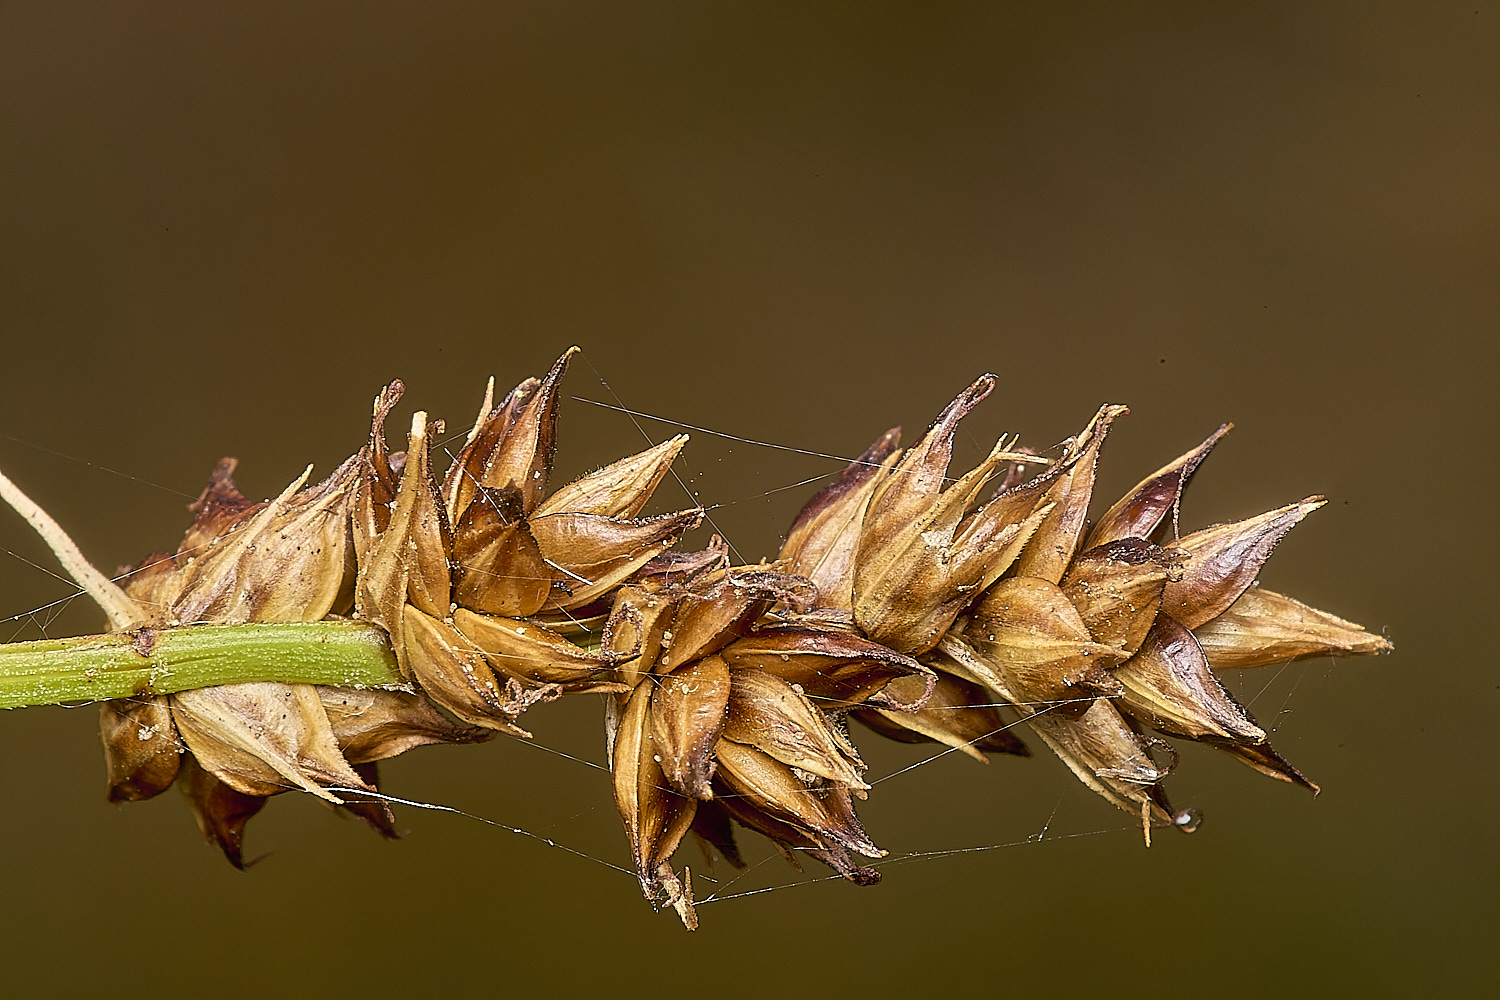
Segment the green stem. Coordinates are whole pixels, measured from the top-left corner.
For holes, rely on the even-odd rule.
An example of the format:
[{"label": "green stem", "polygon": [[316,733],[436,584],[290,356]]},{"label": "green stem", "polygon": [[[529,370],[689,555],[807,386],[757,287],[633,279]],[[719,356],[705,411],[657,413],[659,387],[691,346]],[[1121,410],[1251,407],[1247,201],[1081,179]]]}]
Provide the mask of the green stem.
[{"label": "green stem", "polygon": [[384,631],[367,623],[349,620],[277,624],[206,625],[134,630],[97,635],[0,645],[0,709],[165,694],[199,687],[257,681],[322,684],[346,687],[389,687],[402,683]]}]

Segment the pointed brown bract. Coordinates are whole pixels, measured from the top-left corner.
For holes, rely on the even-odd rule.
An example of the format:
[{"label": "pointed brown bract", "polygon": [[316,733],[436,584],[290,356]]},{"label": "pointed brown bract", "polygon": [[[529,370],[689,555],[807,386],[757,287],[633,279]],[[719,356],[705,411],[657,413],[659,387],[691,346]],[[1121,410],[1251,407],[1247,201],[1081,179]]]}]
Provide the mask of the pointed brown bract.
[{"label": "pointed brown bract", "polygon": [[754,806],[748,797],[742,797],[733,791],[733,786],[723,783],[723,790],[714,801],[730,817],[745,827],[763,835],[779,846],[788,862],[801,871],[799,859],[805,856],[821,861],[855,884],[872,887],[881,881],[881,873],[876,869],[856,864],[848,848],[831,838],[820,835],[788,822]]},{"label": "pointed brown bract", "polygon": [[718,851],[733,868],[740,869],[746,867],[737,847],[729,814],[718,800],[698,801],[691,829],[692,833],[698,838],[707,856],[711,858],[710,848]]},{"label": "pointed brown bract", "polygon": [[179,556],[190,557],[197,554],[210,543],[231,531],[264,505],[250,500],[241,493],[232,478],[239,461],[231,456],[220,459],[210,474],[209,481],[196,500],[188,505],[188,509],[194,516],[194,520],[181,541],[178,550]]},{"label": "pointed brown bract", "polygon": [[558,574],[546,560],[526,518],[519,495],[514,489],[481,489],[453,528],[454,601],[463,607],[500,616],[524,617],[536,614],[547,604]]},{"label": "pointed brown bract", "polygon": [[264,807],[266,797],[247,795],[220,781],[212,774],[202,768],[189,756],[183,762],[183,775],[178,784],[195,816],[201,832],[209,843],[219,847],[230,864],[241,871],[248,867],[242,856],[242,842],[245,825]]},{"label": "pointed brown bract", "polygon": [[750,626],[775,604],[782,603],[805,609],[815,597],[815,590],[807,579],[787,574],[745,568],[728,570],[680,601],[670,629],[669,645],[661,660],[662,666],[668,669],[718,651],[747,632]]},{"label": "pointed brown bract", "polygon": [[707,592],[712,583],[722,577],[728,566],[728,549],[720,537],[715,535],[708,549],[693,553],[666,553],[654,559],[638,572],[631,583],[617,589],[608,623],[605,629],[603,648],[612,659],[620,663],[620,679],[631,687],[653,671],[671,641],[671,627],[681,602],[688,597]]},{"label": "pointed brown bract", "polygon": [[527,513],[535,509],[545,490],[556,447],[558,384],[577,348],[565,351],[542,381],[528,380],[518,385],[502,404],[480,419],[449,473],[443,491],[451,517],[464,510],[480,487],[517,489]]},{"label": "pointed brown bract", "polygon": [[840,797],[837,782],[827,785],[801,780],[791,767],[754,747],[723,738],[718,746],[719,776],[725,790],[722,800],[733,816],[747,825],[745,817],[751,810],[800,832],[818,848],[851,851],[870,857],[883,857],[885,853],[873,844],[855,818],[847,799]]},{"label": "pointed brown bract", "polygon": [[[451,531],[431,476],[426,414],[420,411],[413,415],[408,452],[386,528],[360,560],[355,592],[355,614],[380,626],[388,633],[403,676],[411,677],[411,668],[405,649],[404,609],[409,603],[429,616],[445,617],[451,612],[451,577],[450,573]],[[368,475],[360,491],[374,491],[375,476]]]},{"label": "pointed brown bract", "polygon": [[1369,655],[1388,651],[1393,648],[1389,641],[1352,623],[1279,594],[1253,586],[1244,591],[1226,611],[1193,630],[1213,669],[1254,667],[1321,655]]},{"label": "pointed brown bract", "polygon": [[[494,382],[492,377],[487,384],[484,402],[476,421],[467,434],[465,444],[450,466],[444,478],[442,492],[450,518],[456,518],[465,510],[477,492],[486,486],[499,487],[514,483],[514,476],[507,475],[503,480],[492,474],[498,457],[527,403],[534,398],[541,384],[540,379],[527,378],[516,386],[499,405],[489,408],[493,400]],[[527,465],[535,458],[534,453],[526,458]],[[545,407],[536,416],[546,416]]]},{"label": "pointed brown bract", "polygon": [[712,754],[729,714],[731,691],[730,671],[722,657],[710,655],[672,670],[650,685],[651,730],[657,757],[667,780],[680,794],[697,799],[712,799],[711,780],[716,766]]},{"label": "pointed brown bract", "polygon": [[484,742],[492,736],[490,732],[454,723],[436,710],[430,702],[418,695],[401,691],[358,689],[318,686],[316,691],[326,713],[335,739],[344,757],[358,770],[361,766],[390,758],[422,745]]},{"label": "pointed brown bract", "polygon": [[100,726],[108,777],[107,799],[112,803],[144,800],[159,794],[172,784],[179,771],[183,746],[178,737],[166,697],[150,697],[135,701],[120,699],[101,703]]},{"label": "pointed brown bract", "polygon": [[974,500],[1001,463],[1017,458],[1003,439],[980,465],[945,489],[953,439],[959,421],[992,390],[997,378],[989,374],[976,381],[945,410],[919,443],[903,455],[873,489],[854,561],[853,609],[855,622],[869,637],[900,652],[915,655],[932,648],[985,581],[996,577],[1018,550],[1007,547],[1021,532],[1021,526],[988,506],[966,517]]},{"label": "pointed brown bract", "polygon": [[561,512],[532,518],[529,523],[543,558],[558,570],[555,578],[561,587],[551,592],[545,610],[565,610],[584,606],[606,596],[677,541],[683,533],[699,525],[703,511],[697,508],[656,517],[625,519],[580,512]]},{"label": "pointed brown bract", "polygon": [[1090,634],[1098,641],[1132,654],[1140,648],[1159,612],[1164,588],[1171,577],[1180,574],[1181,557],[1174,551],[1164,550],[1142,538],[1126,538],[1105,543],[1082,553],[1070,566],[1062,582],[1062,590],[1079,613]]},{"label": "pointed brown bract", "polygon": [[1140,652],[1115,669],[1115,675],[1125,689],[1119,704],[1129,714],[1163,733],[1194,739],[1213,736],[1241,744],[1261,744],[1266,736],[1211,673],[1206,657],[1193,634],[1166,614],[1159,616]]},{"label": "pointed brown bract", "polygon": [[[475,610],[515,617],[565,614],[602,600],[699,522],[702,512],[697,509],[652,518],[637,518],[687,438],[683,435],[589,474],[542,500],[555,451],[558,383],[576,347],[559,359],[545,379],[524,381],[499,406],[481,415],[447,477],[442,491],[451,518],[463,517],[455,555],[462,568],[457,600]],[[487,496],[496,501],[490,510],[474,506]]]},{"label": "pointed brown bract", "polygon": [[1082,618],[1061,587],[1043,579],[1014,576],[998,583],[973,607],[963,635],[978,656],[1004,679],[1005,688],[1024,702],[1039,707],[1051,707],[1062,714],[1078,714],[1098,695],[1116,695],[1120,689],[1107,669],[1122,657],[1116,648],[1094,641]]},{"label": "pointed brown bract", "polygon": [[396,494],[397,482],[385,438],[385,421],[405,390],[403,384],[398,380],[391,383],[374,400],[370,438],[359,454],[361,460],[360,477],[352,508],[352,534],[357,566],[363,567],[372,548],[388,526],[391,512],[390,506]]},{"label": "pointed brown bract", "polygon": [[[639,685],[626,703],[613,743],[612,765],[615,800],[630,840],[634,863],[646,898],[653,902],[664,900],[677,907],[681,899],[679,886],[669,860],[692,824],[697,802],[672,790],[661,767],[650,717],[652,690],[650,685]],[[691,913],[690,895],[686,902]]]},{"label": "pointed brown bract", "polygon": [[387,536],[395,535],[404,540],[399,549],[407,571],[407,598],[413,606],[431,615],[446,616],[452,610],[450,562],[452,547],[449,521],[434,480],[431,465],[431,436],[442,432],[441,422],[428,426],[425,413],[419,411],[413,417],[406,458]]},{"label": "pointed brown bract", "polygon": [[530,686],[555,685],[568,694],[588,692],[611,693],[629,689],[620,680],[613,660],[607,655],[590,653],[549,629],[534,622],[476,614],[461,608],[453,615],[454,628],[484,654],[489,665],[499,674],[516,679]]},{"label": "pointed brown bract", "polygon": [[617,592],[609,620],[604,650],[620,660],[620,679],[632,688],[652,672],[668,640],[667,634],[678,603],[677,595],[656,586],[623,586]]},{"label": "pointed brown bract", "polygon": [[1076,720],[1052,712],[1036,713],[1028,719],[1031,728],[1086,786],[1128,813],[1139,816],[1144,808],[1156,824],[1187,827],[1167,801],[1159,786],[1167,771],[1150,758],[1148,743],[1131,728],[1117,709],[1106,699],[1098,699]]},{"label": "pointed brown bract", "polygon": [[941,642],[935,661],[942,669],[987,688],[1012,705],[1023,720],[1086,786],[1117,806],[1136,816],[1145,812],[1156,824],[1170,824],[1186,830],[1197,827],[1172,812],[1158,783],[1170,769],[1159,768],[1149,755],[1150,742],[1138,735],[1107,698],[1048,704],[1027,697],[1014,681],[1026,677],[998,667],[960,636],[951,634]]},{"label": "pointed brown bract", "polygon": [[1195,471],[1220,439],[1233,427],[1233,423],[1224,423],[1200,445],[1146,478],[1129,491],[1097,521],[1089,537],[1088,548],[1131,537],[1150,538],[1169,511],[1173,514],[1174,534],[1176,538],[1177,511],[1182,493]]},{"label": "pointed brown bract", "polygon": [[1178,546],[1186,555],[1181,579],[1167,583],[1161,608],[1191,630],[1219,616],[1253,583],[1277,542],[1310,512],[1327,502],[1319,495],[1298,502],[1240,522],[1212,526],[1183,537]]},{"label": "pointed brown bract", "polygon": [[[900,711],[922,707],[936,679],[932,670],[915,660],[847,630],[790,624],[764,627],[725,647],[721,653],[733,668],[756,667],[801,687],[806,695],[825,709],[868,704]],[[916,699],[908,702],[885,692],[893,680],[910,676],[920,677],[921,687]]]},{"label": "pointed brown bract", "polygon": [[1250,745],[1222,742],[1206,737],[1203,741],[1209,743],[1264,775],[1308,789],[1315,795],[1319,794],[1320,787],[1308,779],[1296,768],[1279,755],[1269,743]]},{"label": "pointed brown bract", "polygon": [[[363,796],[358,793],[349,793],[337,808],[341,812],[361,818],[374,832],[387,839],[399,839],[406,834],[396,828],[394,813],[389,802],[376,796]],[[379,770],[377,762],[352,765],[356,771],[370,788],[379,790]]]},{"label": "pointed brown bract", "polygon": [[672,463],[688,440],[687,435],[677,435],[671,439],[584,476],[572,483],[557,490],[540,503],[533,513],[537,517],[566,512],[573,512],[613,518],[630,519],[637,517],[671,467]]},{"label": "pointed brown bract", "polygon": [[404,461],[404,455],[398,454],[393,456],[389,451],[385,435],[385,424],[394,408],[404,394],[404,384],[398,379],[391,382],[376,396],[372,409],[371,432],[368,442],[366,458],[369,470],[375,477],[374,499],[381,504],[390,504],[395,496],[401,461]]},{"label": "pointed brown bract", "polygon": [[562,691],[557,684],[526,685],[511,676],[501,681],[490,666],[487,654],[449,623],[434,618],[408,603],[403,616],[404,649],[411,673],[431,699],[458,718],[473,725],[526,737],[531,735],[515,724],[519,715],[534,704],[555,699]]},{"label": "pointed brown bract", "polygon": [[341,753],[326,714],[313,685],[258,682],[189,690],[171,696],[171,712],[178,731],[198,762],[220,780],[244,795],[265,796],[296,787],[333,802],[340,800],[323,786],[360,787],[364,784]]},{"label": "pointed brown bract", "polygon": [[1099,452],[1113,420],[1129,412],[1125,406],[1105,404],[1078,437],[1069,441],[1059,462],[1067,469],[1050,483],[1042,501],[1054,505],[1014,564],[1015,576],[1041,578],[1056,584],[1060,582],[1077,549],[1087,517]]},{"label": "pointed brown bract", "polygon": [[789,766],[863,792],[870,787],[861,780],[864,764],[845,734],[830,723],[828,717],[809,700],[800,688],[762,670],[747,668],[734,671],[728,707],[728,721],[722,729],[726,739],[754,747]]},{"label": "pointed brown bract", "polygon": [[777,561],[788,571],[809,578],[819,588],[815,607],[852,610],[855,561],[867,507],[874,489],[899,456],[900,428],[893,428],[875,442],[833,481],[806,504],[789,531]]}]

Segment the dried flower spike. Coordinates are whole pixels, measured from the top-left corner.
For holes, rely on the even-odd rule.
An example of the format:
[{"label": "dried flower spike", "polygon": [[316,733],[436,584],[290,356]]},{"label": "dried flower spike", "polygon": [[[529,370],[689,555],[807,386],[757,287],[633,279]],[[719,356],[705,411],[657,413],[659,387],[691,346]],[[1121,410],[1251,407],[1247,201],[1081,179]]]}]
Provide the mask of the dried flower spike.
[{"label": "dried flower spike", "polygon": [[[414,413],[404,452],[389,451],[384,428],[405,387],[394,381],[375,400],[368,443],[323,482],[307,488],[307,472],[271,501],[251,502],[233,484],[234,460],[219,463],[175,552],[149,557],[118,584],[91,567],[59,527],[2,475],[0,493],[35,526],[115,630],[104,636],[0,646],[0,705],[98,696],[111,802],[147,799],[177,784],[207,839],[242,868],[244,827],[274,793],[299,790],[359,816],[384,837],[398,834],[378,787],[378,762],[422,745],[481,742],[498,731],[526,737],[517,720],[528,707],[576,693],[602,693],[614,796],[643,893],[696,928],[691,874],[672,862],[688,833],[738,868],[734,823],[768,837],[794,865],[811,856],[861,886],[879,882],[879,870],[856,859],[884,857],[854,812],[873,785],[846,723],[851,716],[896,741],[935,741],[985,762],[987,753],[1029,754],[1012,727],[1030,730],[1090,789],[1151,826],[1196,827],[1197,813],[1172,807],[1161,784],[1177,761],[1164,736],[1207,743],[1267,775],[1316,790],[1221,683],[1215,672],[1315,656],[1383,653],[1391,643],[1355,625],[1254,584],[1274,546],[1323,500],[1314,496],[1253,518],[1180,534],[1181,493],[1230,424],[1141,481],[1089,525],[1101,444],[1124,406],[1106,405],[1050,461],[1003,438],[973,471],[947,478],[956,426],[998,383],[985,374],[948,405],[911,450],[899,451],[899,429],[885,433],[802,509],[775,563],[731,568],[721,539],[699,552],[669,552],[703,510],[642,516],[686,438],[676,436],[549,492],[562,379],[575,348],[541,377],[523,380],[496,406],[493,379],[461,450],[445,473],[433,468],[442,423]],[[169,666],[187,663],[198,683],[184,683]]]}]

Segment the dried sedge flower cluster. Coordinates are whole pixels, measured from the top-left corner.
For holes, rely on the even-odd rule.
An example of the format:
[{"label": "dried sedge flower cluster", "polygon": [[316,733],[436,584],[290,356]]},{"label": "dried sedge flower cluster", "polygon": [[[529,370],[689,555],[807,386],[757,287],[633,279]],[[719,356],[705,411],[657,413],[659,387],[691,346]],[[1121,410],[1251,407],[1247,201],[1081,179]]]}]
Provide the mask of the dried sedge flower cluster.
[{"label": "dried sedge flower cluster", "polygon": [[690,881],[673,868],[672,857],[690,831],[738,867],[734,823],[769,837],[793,862],[810,855],[861,885],[880,875],[855,859],[882,857],[854,811],[869,790],[848,719],[902,742],[937,741],[985,762],[985,751],[1027,755],[1011,716],[1031,729],[1089,788],[1151,826],[1194,827],[1196,814],[1171,807],[1161,786],[1175,756],[1157,733],[1211,744],[1267,775],[1315,790],[1217,680],[1214,671],[1318,655],[1379,653],[1390,644],[1353,624],[1253,585],[1274,544],[1323,500],[1315,496],[1263,515],[1179,536],[1176,511],[1185,485],[1229,425],[1147,477],[1090,524],[1088,513],[1100,447],[1123,406],[1106,406],[1050,460],[1003,441],[972,471],[948,477],[954,430],[997,381],[986,374],[949,405],[912,449],[898,449],[899,430],[886,433],[805,506],[774,563],[734,567],[718,538],[700,553],[668,552],[703,511],[640,516],[686,438],[679,436],[549,493],[560,380],[572,350],[542,380],[528,379],[493,407],[493,386],[453,465],[439,478],[431,454],[442,425],[415,414],[404,453],[387,450],[383,423],[403,390],[397,382],[377,397],[370,442],[322,483],[305,489],[306,474],[269,503],[249,503],[233,485],[231,460],[217,467],[176,554],[149,557],[105,603],[116,628],[204,623],[295,622],[348,613],[384,628],[409,691],[356,690],[287,683],[237,684],[102,705],[111,801],[146,799],[177,782],[208,838],[239,866],[244,826],[270,796],[292,788],[314,793],[395,836],[388,805],[348,790],[378,788],[377,762],[423,744],[471,742],[510,732],[526,707],[572,693],[603,692],[615,799],[645,895],[695,925]]}]

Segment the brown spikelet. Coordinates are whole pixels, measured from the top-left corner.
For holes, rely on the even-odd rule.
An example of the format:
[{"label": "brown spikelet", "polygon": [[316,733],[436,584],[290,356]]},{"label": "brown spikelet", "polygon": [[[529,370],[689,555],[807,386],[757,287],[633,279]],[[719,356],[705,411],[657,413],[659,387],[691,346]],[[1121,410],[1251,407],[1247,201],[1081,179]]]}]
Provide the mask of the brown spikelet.
[{"label": "brown spikelet", "polygon": [[854,809],[873,790],[848,718],[897,741],[933,741],[986,763],[988,752],[1029,755],[1015,730],[1029,730],[1087,788],[1151,826],[1196,827],[1197,813],[1172,807],[1162,783],[1178,764],[1170,739],[1209,744],[1265,775],[1317,791],[1224,686],[1217,672],[1313,656],[1374,654],[1392,648],[1387,639],[1256,584],[1274,547],[1323,500],[1317,496],[1247,519],[1181,534],[1182,492],[1230,424],[1142,480],[1088,524],[1103,441],[1126,407],[1107,403],[1048,459],[1003,437],[974,469],[949,477],[960,421],[1001,383],[981,375],[942,411],[914,447],[898,450],[899,431],[887,431],[808,502],[788,532],[776,563],[732,567],[721,538],[699,552],[670,552],[705,512],[643,513],[687,440],[681,435],[602,467],[550,492],[563,378],[576,347],[495,403],[494,380],[453,464],[441,471],[442,423],[416,411],[402,452],[390,452],[384,428],[404,389],[394,381],[375,399],[368,443],[322,482],[307,487],[307,472],[274,498],[252,502],[233,483],[234,459],[217,465],[176,551],[147,558],[118,586],[93,569],[65,536],[1,476],[5,496],[33,521],[86,592],[129,637],[206,623],[304,622],[351,615],[373,636],[383,629],[404,683],[392,691],[261,681],[122,697],[101,706],[109,800],[144,800],[177,783],[206,837],[240,868],[245,826],[272,795],[299,790],[360,818],[385,838],[400,835],[379,782],[378,763],[422,745],[479,743],[499,732],[528,738],[518,721],[526,709],[571,694],[602,695],[613,796],[644,895],[697,927],[691,875],[675,856],[688,832],[738,867],[735,824],[767,837],[795,864],[812,857],[859,885],[875,885],[881,874],[857,859],[884,857]]}]

